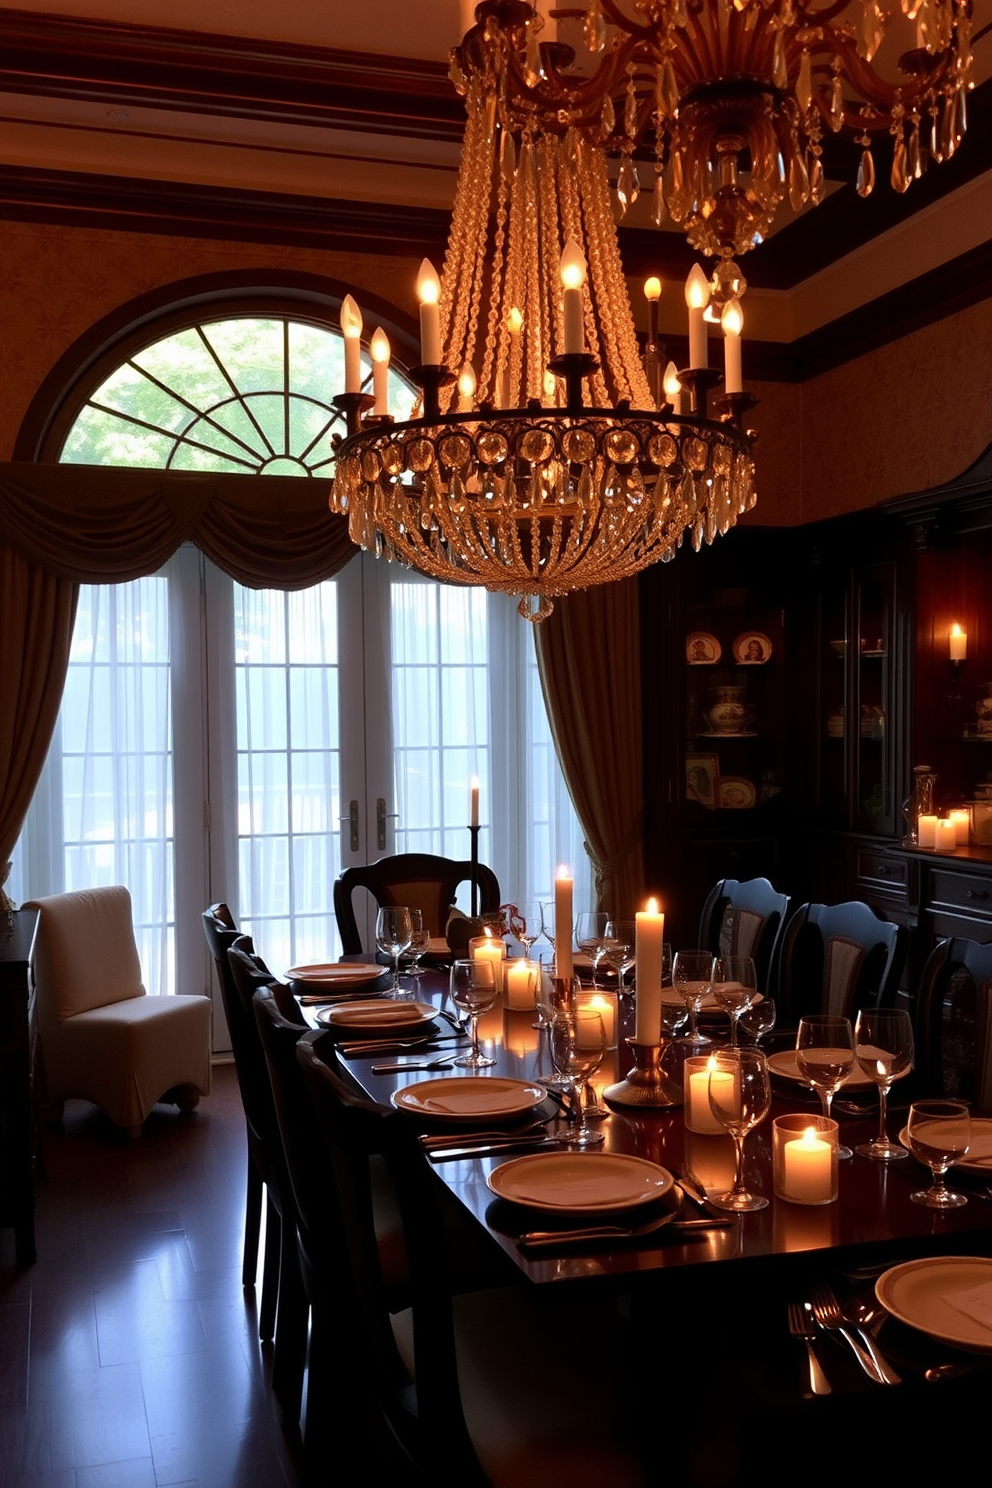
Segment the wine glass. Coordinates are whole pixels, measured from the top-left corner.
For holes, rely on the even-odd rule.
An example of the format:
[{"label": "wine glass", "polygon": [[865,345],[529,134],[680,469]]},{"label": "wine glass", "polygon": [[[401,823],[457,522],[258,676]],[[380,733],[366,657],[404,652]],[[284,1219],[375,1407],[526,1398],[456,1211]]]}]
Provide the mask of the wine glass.
[{"label": "wine glass", "polygon": [[514,906],[515,913],[511,915],[511,932],[524,948],[526,958],[531,959],[531,948],[543,933],[542,907],[539,901],[526,901]]},{"label": "wine glass", "polygon": [[[854,1066],[855,1059],[852,1030],[849,1019],[823,1014],[814,1014],[801,1017],[797,1032],[796,1047],[797,1066],[801,1075],[820,1095],[823,1116],[830,1119],[832,1098]],[[852,1154],[851,1149],[838,1145],[837,1158],[849,1158]]]},{"label": "wine glass", "polygon": [[763,997],[760,1001],[752,1002],[751,1006],[741,1015],[738,1026],[754,1039],[755,1047],[759,1045],[762,1038],[773,1030],[776,1022],[777,1012],[775,1000],[767,997]]},{"label": "wine glass", "polygon": [[606,927],[606,933],[603,938],[603,954],[606,959],[607,965],[612,966],[617,975],[617,991],[622,997],[625,991],[623,980],[634,963],[634,949],[636,944],[637,926],[634,920],[609,920]]},{"label": "wine glass", "polygon": [[490,960],[456,959],[451,966],[449,984],[451,1000],[457,1008],[470,1015],[470,1033],[472,1046],[470,1052],[460,1055],[453,1061],[456,1066],[477,1069],[494,1066],[495,1059],[482,1053],[479,1047],[478,1022],[480,1014],[493,1006],[497,995],[497,988],[494,968]]},{"label": "wine glass", "polygon": [[605,940],[610,916],[600,912],[583,912],[578,915],[576,923],[576,941],[580,949],[591,958],[593,966],[593,986],[597,985],[598,966],[605,953]]},{"label": "wine glass", "polygon": [[549,943],[552,951],[551,960],[554,964],[556,941],[555,906],[554,901],[542,901],[540,905],[542,934]]},{"label": "wine glass", "polygon": [[768,1199],[747,1192],[743,1179],[743,1152],[745,1136],[766,1117],[770,1108],[771,1098],[770,1080],[765,1056],[757,1049],[738,1047],[718,1051],[712,1057],[708,1086],[709,1104],[714,1117],[731,1135],[735,1143],[736,1165],[734,1187],[729,1192],[707,1196],[717,1207],[735,1212],[749,1212],[767,1207]]},{"label": "wine glass", "polygon": [[754,960],[750,956],[728,955],[716,957],[713,966],[712,992],[716,1001],[729,1015],[731,1026],[731,1047],[736,1047],[738,1023],[741,1015],[751,1004],[758,990]]},{"label": "wine glass", "polygon": [[913,1031],[908,1012],[892,1009],[862,1009],[858,1014],[855,1029],[855,1052],[859,1066],[872,1082],[878,1085],[880,1094],[880,1114],[878,1135],[872,1142],[858,1145],[855,1150],[858,1154],[883,1161],[904,1159],[909,1155],[904,1147],[889,1140],[886,1133],[887,1101],[888,1090],[895,1079],[910,1069],[913,1061]]},{"label": "wine glass", "polygon": [[930,1099],[913,1102],[910,1109],[907,1127],[907,1138],[911,1153],[932,1170],[933,1182],[929,1188],[913,1192],[910,1196],[913,1202],[935,1209],[957,1208],[967,1203],[966,1195],[946,1189],[945,1175],[948,1168],[966,1155],[970,1144],[971,1132],[969,1108],[963,1101]]},{"label": "wine glass", "polygon": [[402,998],[405,994],[400,985],[399,964],[401,955],[410,948],[413,936],[413,924],[410,908],[403,906],[387,906],[379,909],[376,924],[376,942],[379,949],[393,959],[393,983],[386,995],[393,998]]},{"label": "wine glass", "polygon": [[410,946],[411,963],[407,968],[407,975],[419,977],[425,974],[425,968],[419,964],[420,960],[428,951],[431,939],[429,930],[424,926],[422,913],[419,909],[411,908],[412,934]]},{"label": "wine glass", "polygon": [[577,1113],[578,1121],[568,1128],[561,1140],[568,1145],[582,1148],[600,1144],[604,1141],[603,1133],[589,1126],[583,1096],[585,1084],[601,1064],[606,1051],[607,1036],[602,1017],[592,1009],[559,1009],[549,1026],[553,1066],[568,1083],[571,1111]]},{"label": "wine glass", "polygon": [[712,985],[714,958],[709,951],[698,949],[677,952],[674,958],[672,976],[673,986],[687,1007],[690,1023],[689,1033],[683,1036],[686,1042],[701,1045],[711,1043],[710,1039],[697,1031],[697,1016]]}]

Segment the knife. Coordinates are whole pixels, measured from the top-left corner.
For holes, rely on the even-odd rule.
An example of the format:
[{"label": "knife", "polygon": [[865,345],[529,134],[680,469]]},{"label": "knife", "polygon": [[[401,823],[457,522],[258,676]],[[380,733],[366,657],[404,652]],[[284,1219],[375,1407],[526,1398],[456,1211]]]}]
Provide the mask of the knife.
[{"label": "knife", "polygon": [[705,1214],[714,1218],[725,1217],[725,1211],[721,1210],[708,1199],[705,1193],[693,1179],[687,1177],[684,1173],[676,1173],[678,1183],[683,1191]]},{"label": "knife", "polygon": [[553,1135],[527,1137],[517,1137],[495,1142],[483,1146],[476,1144],[431,1149],[426,1153],[431,1162],[454,1160],[465,1158],[494,1156],[517,1151],[529,1151],[537,1148],[560,1145],[560,1137]]}]

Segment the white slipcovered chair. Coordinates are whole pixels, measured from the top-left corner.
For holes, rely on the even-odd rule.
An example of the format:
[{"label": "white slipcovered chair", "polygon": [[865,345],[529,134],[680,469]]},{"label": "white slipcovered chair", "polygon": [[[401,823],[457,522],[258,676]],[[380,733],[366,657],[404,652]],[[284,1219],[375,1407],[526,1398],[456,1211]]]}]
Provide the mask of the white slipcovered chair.
[{"label": "white slipcovered chair", "polygon": [[40,911],[34,958],[44,1090],[51,1103],[79,1097],[96,1103],[128,1136],[137,1137],[153,1105],[160,1100],[174,1101],[184,1111],[192,1111],[210,1087],[210,999],[204,996],[149,996],[144,989],[132,922],[130,893],[124,887],[105,887],[40,898],[22,906]]}]

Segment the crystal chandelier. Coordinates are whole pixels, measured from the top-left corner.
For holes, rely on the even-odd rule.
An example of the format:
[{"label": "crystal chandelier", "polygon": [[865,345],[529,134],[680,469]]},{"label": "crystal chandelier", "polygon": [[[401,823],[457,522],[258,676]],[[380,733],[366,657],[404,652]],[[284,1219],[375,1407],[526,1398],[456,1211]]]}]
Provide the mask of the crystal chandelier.
[{"label": "crystal chandelier", "polygon": [[740,306],[731,296],[723,312],[727,375],[723,393],[713,396],[722,376],[709,366],[704,313],[710,290],[697,264],[686,288],[690,335],[689,366],[678,372],[670,363],[661,386],[656,333],[649,338],[647,371],[638,346],[617,241],[604,142],[561,108],[542,105],[540,90],[548,49],[536,46],[536,11],[521,0],[486,0],[456,56],[452,73],[466,100],[467,124],[444,271],[440,281],[426,262],[421,271],[421,365],[411,371],[423,391],[419,416],[395,424],[384,403],[384,354],[371,338],[378,393],[375,402],[363,391],[359,358],[361,317],[350,296],[342,310],[348,387],[335,400],[347,413],[349,436],[339,444],[330,509],[348,516],[351,538],[368,550],[437,578],[520,595],[520,613],[535,621],[550,613],[554,596],[627,576],[673,555],[687,532],[696,548],[724,533],[755,500],[751,437],[741,424],[753,400],[740,386]]}]

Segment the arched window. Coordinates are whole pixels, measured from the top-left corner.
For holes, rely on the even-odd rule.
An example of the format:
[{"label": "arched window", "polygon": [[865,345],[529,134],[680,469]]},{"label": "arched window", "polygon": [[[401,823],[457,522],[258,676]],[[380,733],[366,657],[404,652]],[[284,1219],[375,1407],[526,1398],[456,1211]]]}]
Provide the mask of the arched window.
[{"label": "arched window", "polygon": [[[274,971],[338,954],[331,886],[342,866],[406,849],[468,857],[469,779],[482,778],[481,857],[493,864],[508,899],[549,896],[555,864],[567,861],[579,874],[578,906],[589,896],[588,864],[551,742],[537,679],[531,632],[505,597],[437,585],[398,567],[363,558],[312,591],[245,590],[191,549],[182,549],[158,575],[117,586],[84,586],[60,722],[16,865],[21,897],[115,881],[129,885],[148,989],[199,991],[211,981],[198,914],[211,900],[226,899]],[[344,385],[343,340],[337,328],[283,306],[201,305],[146,322],[102,348],[45,425],[45,449],[65,464],[112,465],[213,474],[331,476],[333,436],[345,423],[332,398]],[[389,407],[396,418],[409,417],[417,390],[391,366]],[[371,361],[363,347],[363,376],[371,382]]]}]

